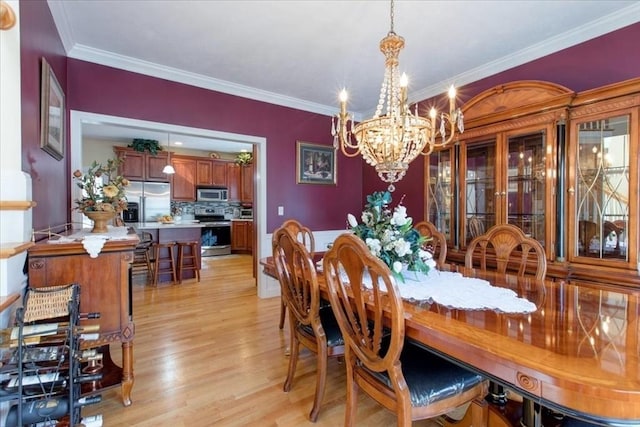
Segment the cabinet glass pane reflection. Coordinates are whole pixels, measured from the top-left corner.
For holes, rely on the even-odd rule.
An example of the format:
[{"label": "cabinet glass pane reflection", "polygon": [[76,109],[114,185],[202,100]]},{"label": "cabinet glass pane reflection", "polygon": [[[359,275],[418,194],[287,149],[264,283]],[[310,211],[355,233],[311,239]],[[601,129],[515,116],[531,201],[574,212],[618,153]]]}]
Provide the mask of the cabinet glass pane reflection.
[{"label": "cabinet glass pane reflection", "polygon": [[576,200],[577,204],[577,232],[576,253],[581,256],[600,258],[628,260],[627,253],[627,233],[629,218],[629,126],[629,116],[621,116],[587,122],[578,124],[578,152]]},{"label": "cabinet glass pane reflection", "polygon": [[508,223],[517,226],[527,235],[536,239],[544,246],[545,184],[546,170],[545,147],[545,140],[543,132],[536,134],[512,137],[508,139],[507,180],[507,215]]}]

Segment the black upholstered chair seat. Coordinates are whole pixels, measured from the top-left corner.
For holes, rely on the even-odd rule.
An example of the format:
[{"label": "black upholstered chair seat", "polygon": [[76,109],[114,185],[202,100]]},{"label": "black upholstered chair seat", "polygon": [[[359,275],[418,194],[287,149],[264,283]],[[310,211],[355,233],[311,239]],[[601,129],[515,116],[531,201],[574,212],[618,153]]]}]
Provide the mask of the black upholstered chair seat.
[{"label": "black upholstered chair seat", "polygon": [[[407,340],[404,345],[400,358],[403,373],[410,392],[411,401],[413,406],[425,406],[438,401],[461,393],[479,384],[484,380],[481,376],[448,361],[424,349],[419,347]],[[378,372],[368,371],[374,376],[383,381],[387,386],[392,387],[386,372]]]},{"label": "black upholstered chair seat", "polygon": [[[327,346],[332,347],[344,345],[344,341],[336,319],[329,304],[328,306],[321,307],[319,311],[320,319],[327,341]],[[313,335],[313,331],[310,325],[300,325],[300,327],[307,335]]]}]

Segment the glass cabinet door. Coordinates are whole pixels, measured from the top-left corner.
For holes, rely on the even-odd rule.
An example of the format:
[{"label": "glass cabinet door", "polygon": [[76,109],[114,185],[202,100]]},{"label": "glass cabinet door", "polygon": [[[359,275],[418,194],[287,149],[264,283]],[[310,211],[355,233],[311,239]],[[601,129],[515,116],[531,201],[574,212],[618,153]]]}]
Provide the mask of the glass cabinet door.
[{"label": "glass cabinet door", "polygon": [[537,239],[544,247],[545,237],[545,214],[546,208],[545,187],[547,166],[545,153],[546,149],[545,136],[543,132],[537,132],[532,134],[508,137],[507,148],[506,173],[507,178],[506,193],[500,192],[501,196],[506,196],[506,217],[507,223],[517,226],[528,236]]},{"label": "glass cabinet door", "polygon": [[582,122],[574,125],[577,135],[577,158],[575,182],[575,214],[573,252],[576,256],[592,258],[628,261],[630,205],[630,120],[627,114],[615,117]]},{"label": "glass cabinet door", "polygon": [[428,158],[428,188],[427,219],[436,226],[438,230],[444,234],[448,242],[452,242],[453,234],[455,225],[453,222],[453,181],[452,177],[455,173],[452,168],[452,149],[445,150],[431,153]]},{"label": "glass cabinet door", "polygon": [[463,175],[464,207],[466,226],[464,232],[464,242],[466,246],[473,238],[485,233],[489,228],[496,224],[496,200],[499,195],[496,188],[496,140],[487,141],[466,145],[465,168],[461,173]]}]

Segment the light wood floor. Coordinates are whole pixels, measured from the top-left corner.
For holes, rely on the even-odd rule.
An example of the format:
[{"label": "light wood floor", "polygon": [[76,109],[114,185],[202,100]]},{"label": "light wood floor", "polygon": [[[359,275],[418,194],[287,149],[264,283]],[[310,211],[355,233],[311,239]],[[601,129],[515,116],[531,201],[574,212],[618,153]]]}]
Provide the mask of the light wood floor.
[{"label": "light wood floor", "polygon": [[[128,426],[343,426],[345,405],[344,365],[330,359],[326,393],[319,418],[315,424],[308,421],[315,387],[315,355],[303,349],[292,391],[288,393],[282,391],[288,360],[285,355],[288,339],[288,329],[278,330],[279,298],[261,299],[256,296],[255,280],[251,277],[251,256],[232,255],[204,259],[201,282],[189,280],[180,285],[161,285],[156,288],[135,283],[133,292],[134,318],[136,329],[134,344],[135,382],[132,393],[133,404],[129,407],[122,406],[120,388],[106,390],[101,403],[83,408],[83,416],[102,413],[105,427]],[[395,416],[361,393],[358,410],[358,426],[395,426]],[[120,345],[112,345],[113,359],[120,365]],[[438,423],[427,421],[414,422],[414,426],[435,427]]]}]

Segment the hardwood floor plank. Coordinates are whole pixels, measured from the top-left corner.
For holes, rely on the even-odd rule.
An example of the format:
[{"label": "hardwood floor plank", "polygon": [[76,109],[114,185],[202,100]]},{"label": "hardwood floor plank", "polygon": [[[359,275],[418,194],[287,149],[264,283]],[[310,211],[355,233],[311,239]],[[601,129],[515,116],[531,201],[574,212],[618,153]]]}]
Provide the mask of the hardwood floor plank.
[{"label": "hardwood floor plank", "polygon": [[[303,349],[292,390],[286,394],[282,389],[288,366],[285,350],[289,339],[288,324],[283,331],[278,329],[280,298],[262,299],[257,297],[250,256],[232,255],[204,259],[200,282],[189,280],[177,285],[144,286],[144,278],[134,280],[133,298],[136,335],[134,342],[134,364],[135,382],[132,393],[133,404],[129,407],[122,406],[119,387],[105,391],[101,403],[83,408],[83,416],[102,413],[105,427],[154,426],[188,427],[199,426],[267,426],[290,427],[307,426],[330,427],[343,425],[346,388],[344,365],[333,359],[329,360],[326,392],[318,421],[314,423],[307,421],[315,390],[315,355]],[[396,425],[395,416],[361,393],[358,410],[358,425],[370,427]],[[111,353],[119,365],[120,345],[114,344]],[[414,423],[414,426],[435,427],[437,423],[428,420]]]}]

